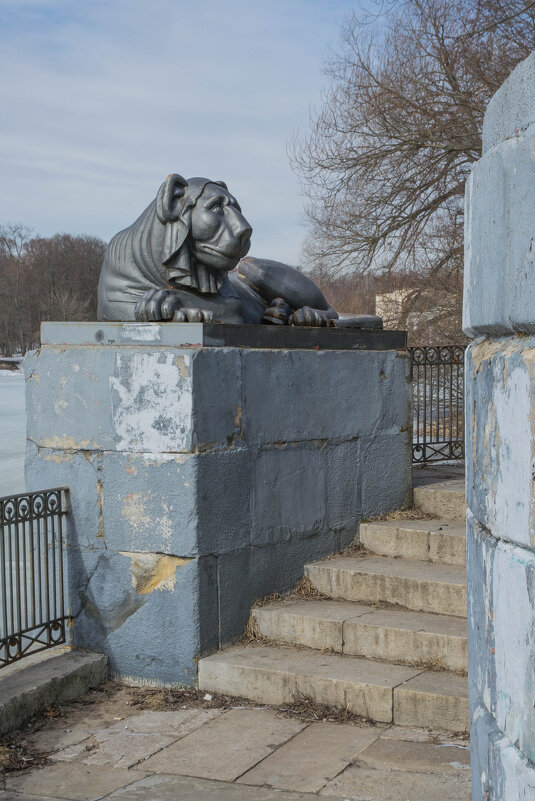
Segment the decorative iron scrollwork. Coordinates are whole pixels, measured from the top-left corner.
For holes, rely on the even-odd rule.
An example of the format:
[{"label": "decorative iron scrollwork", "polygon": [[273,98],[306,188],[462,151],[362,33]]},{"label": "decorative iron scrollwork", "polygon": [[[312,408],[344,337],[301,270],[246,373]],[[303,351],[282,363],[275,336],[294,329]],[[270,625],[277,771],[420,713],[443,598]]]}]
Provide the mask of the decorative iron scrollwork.
[{"label": "decorative iron scrollwork", "polygon": [[62,518],[67,514],[67,488],[57,488],[37,492],[25,493],[0,499],[0,668],[27,655],[66,642],[66,616],[64,607]]},{"label": "decorative iron scrollwork", "polygon": [[413,385],[413,460],[415,464],[433,461],[455,460],[464,459],[464,360],[465,346],[457,345],[438,345],[409,348],[411,359],[411,377]]}]

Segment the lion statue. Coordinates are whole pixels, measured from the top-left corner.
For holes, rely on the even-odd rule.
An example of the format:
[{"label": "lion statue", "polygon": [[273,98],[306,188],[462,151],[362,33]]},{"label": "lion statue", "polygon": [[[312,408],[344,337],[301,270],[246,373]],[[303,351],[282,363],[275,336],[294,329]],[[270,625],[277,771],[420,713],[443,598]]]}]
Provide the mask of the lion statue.
[{"label": "lion statue", "polygon": [[132,225],[115,235],[107,246],[98,286],[98,321],[152,321],[290,324],[304,326],[340,325],[381,329],[381,319],[372,315],[339,315],[331,308],[319,288],[305,275],[292,267],[270,260],[246,258],[253,229],[243,215],[239,204],[224,182],[198,177],[187,179],[172,173],[161,186],[155,199]]}]

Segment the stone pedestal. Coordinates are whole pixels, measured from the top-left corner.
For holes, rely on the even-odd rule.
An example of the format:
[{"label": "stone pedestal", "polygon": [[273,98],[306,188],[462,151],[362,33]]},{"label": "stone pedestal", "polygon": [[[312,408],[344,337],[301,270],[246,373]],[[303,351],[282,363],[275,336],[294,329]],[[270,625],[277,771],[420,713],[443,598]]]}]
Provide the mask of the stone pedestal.
[{"label": "stone pedestal", "polygon": [[535,798],[535,483],[535,53],[520,65],[491,100],[484,122],[484,153],[467,184],[464,325],[467,333],[476,339],[466,353],[466,431],[469,656],[469,681],[472,724],[472,753],[473,801],[514,801]]},{"label": "stone pedestal", "polygon": [[[306,332],[298,331],[299,350],[291,348],[292,328],[269,334],[276,349],[224,346],[226,327],[180,324],[43,324],[42,347],[26,356],[28,443],[26,471],[28,489],[68,485],[72,507],[67,539],[68,581],[73,644],[107,653],[113,673],[126,679],[164,684],[194,684],[197,657],[227,644],[242,633],[255,599],[291,588],[302,576],[304,563],[341,550],[357,533],[360,520],[406,504],[410,500],[411,476],[408,359],[406,349],[380,349],[404,344],[403,334],[354,332],[354,338],[329,339],[329,329],[314,333],[306,350]],[[241,333],[244,343],[254,334],[245,325]],[[230,326],[235,345],[241,332]]]}]

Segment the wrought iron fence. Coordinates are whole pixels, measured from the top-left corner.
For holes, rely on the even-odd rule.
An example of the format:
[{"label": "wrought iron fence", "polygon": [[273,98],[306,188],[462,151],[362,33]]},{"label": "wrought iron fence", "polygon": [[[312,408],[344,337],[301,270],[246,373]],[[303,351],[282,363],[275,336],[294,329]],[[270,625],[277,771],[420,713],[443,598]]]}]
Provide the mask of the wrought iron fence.
[{"label": "wrought iron fence", "polygon": [[68,618],[65,613],[64,592],[63,545],[62,541],[63,519],[67,515],[68,491],[65,487],[0,498],[0,668],[25,656],[65,642],[65,626]]},{"label": "wrought iron fence", "polygon": [[455,460],[464,459],[464,356],[465,346],[451,345],[427,346],[409,348],[411,359],[411,376],[413,387],[413,463],[423,463],[432,461]]}]

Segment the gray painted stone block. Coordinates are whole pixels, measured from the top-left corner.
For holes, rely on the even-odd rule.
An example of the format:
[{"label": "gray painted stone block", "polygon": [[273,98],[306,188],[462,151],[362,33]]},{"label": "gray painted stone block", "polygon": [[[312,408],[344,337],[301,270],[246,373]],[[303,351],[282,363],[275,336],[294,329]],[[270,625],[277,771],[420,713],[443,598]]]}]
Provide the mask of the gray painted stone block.
[{"label": "gray painted stone block", "polygon": [[242,370],[243,392],[247,400],[243,435],[251,446],[269,443],[334,439],[347,440],[390,425],[405,425],[407,421],[408,372],[409,366],[406,352],[384,351],[361,351],[357,359],[354,351],[250,351],[242,351]]},{"label": "gray painted stone block", "polygon": [[530,124],[535,122],[535,53],[532,53],[514,69],[509,77],[494,95],[489,103],[485,114],[483,126],[483,154],[500,142],[516,136]]},{"label": "gray painted stone block", "polygon": [[93,571],[87,578],[87,583],[78,587],[81,608],[73,630],[74,645],[103,651],[108,654],[110,671],[124,679],[155,681],[160,684],[193,684],[196,676],[195,658],[217,647],[217,589],[214,556],[188,560],[156,553],[121,552],[112,553],[105,552],[100,554]]},{"label": "gray painted stone block", "polygon": [[197,657],[240,635],[252,605],[261,596],[290,589],[302,577],[304,563],[333,553],[356,536],[365,503],[368,514],[383,512],[405,503],[410,493],[409,386],[407,353],[392,351],[270,351],[235,348],[155,347],[150,337],[144,343],[46,346],[27,356],[28,431],[27,478],[29,487],[69,486],[73,513],[66,529],[67,576],[73,643],[106,652],[113,674],[136,681],[170,684],[193,684]]},{"label": "gray painted stone block", "polygon": [[502,340],[487,339],[473,343],[467,350],[465,371],[467,423],[466,437],[467,467],[467,504],[477,519],[497,537],[535,548],[535,485],[532,474],[535,461],[535,439],[532,434],[535,418],[535,337],[509,337]]},{"label": "gray painted stone block", "polygon": [[234,641],[242,634],[254,602],[276,592],[282,593],[294,587],[303,576],[303,566],[305,562],[316,560],[336,552],[338,545],[338,535],[332,530],[304,538],[291,539],[287,541],[249,547],[219,556],[218,562],[219,614],[220,648]]},{"label": "gray painted stone block", "polygon": [[326,507],[328,528],[351,531],[354,538],[359,523],[362,518],[362,466],[361,439],[355,439],[344,442],[327,446],[324,451],[326,463]]},{"label": "gray painted stone block", "polygon": [[326,530],[326,493],[325,458],[320,445],[313,443],[296,444],[292,443],[275,447],[264,448],[257,453],[253,463],[251,502],[251,541],[253,545],[271,543],[309,536]]},{"label": "gray painted stone block", "polygon": [[[236,349],[223,349],[226,355],[223,367],[215,349],[199,350],[90,346],[84,347],[46,347],[25,356],[27,421],[27,436],[40,447],[68,450],[109,450],[160,453],[185,453],[226,446],[241,435],[240,352]],[[198,387],[212,387],[211,392],[198,392]]]},{"label": "gray painted stone block", "polygon": [[469,661],[470,685],[495,719],[497,726],[528,759],[535,762],[535,710],[531,699],[535,697],[535,611],[533,602],[535,598],[535,554],[530,550],[497,540],[482,528],[473,517],[469,514],[467,535],[468,567],[469,587],[468,591]]},{"label": "gray painted stone block", "polygon": [[193,556],[220,553],[241,547],[250,541],[249,505],[250,459],[245,449],[231,449],[226,451],[200,454],[162,454],[105,452],[102,459],[104,524],[107,535],[107,544],[114,549],[158,552],[183,556]]},{"label": "gray painted stone block", "polygon": [[[71,512],[66,521],[68,533],[67,539],[70,545],[82,547],[95,552],[105,548],[103,521],[102,469],[102,454],[82,451],[66,451],[38,448],[31,440],[27,440],[25,467],[26,487],[28,491],[36,491],[48,488],[67,486],[71,488],[69,499]],[[73,487],[84,487],[82,492],[72,491]]]},{"label": "gray painted stone block", "polygon": [[363,439],[361,446],[361,460],[362,486],[361,491],[362,515],[365,519],[383,514],[393,509],[409,506],[412,498],[412,478],[411,474],[412,446],[411,430],[406,430],[382,431]]},{"label": "gray painted stone block", "polygon": [[527,760],[509,739],[503,735],[483,703],[478,699],[471,705],[471,756],[472,778],[472,801],[531,801],[535,796],[535,766]]},{"label": "gray painted stone block", "polygon": [[467,545],[469,652],[473,801],[497,801],[535,798],[535,709],[535,499],[534,495],[535,435],[535,336],[535,200],[535,53],[519,65],[491,101],[484,122],[482,159],[475,165],[466,189],[464,329],[469,336],[480,337],[467,351],[465,376],[466,398],[466,451],[468,516]]},{"label": "gray painted stone block", "polygon": [[[533,309],[535,302],[535,285],[532,278],[535,267],[535,205],[533,198],[535,191],[535,124],[516,137],[500,143],[490,150],[474,166],[467,185],[465,236],[465,277],[463,326],[466,333],[473,337],[482,334],[500,335],[513,332],[535,332]],[[533,79],[535,84],[535,60],[533,66]]]}]

